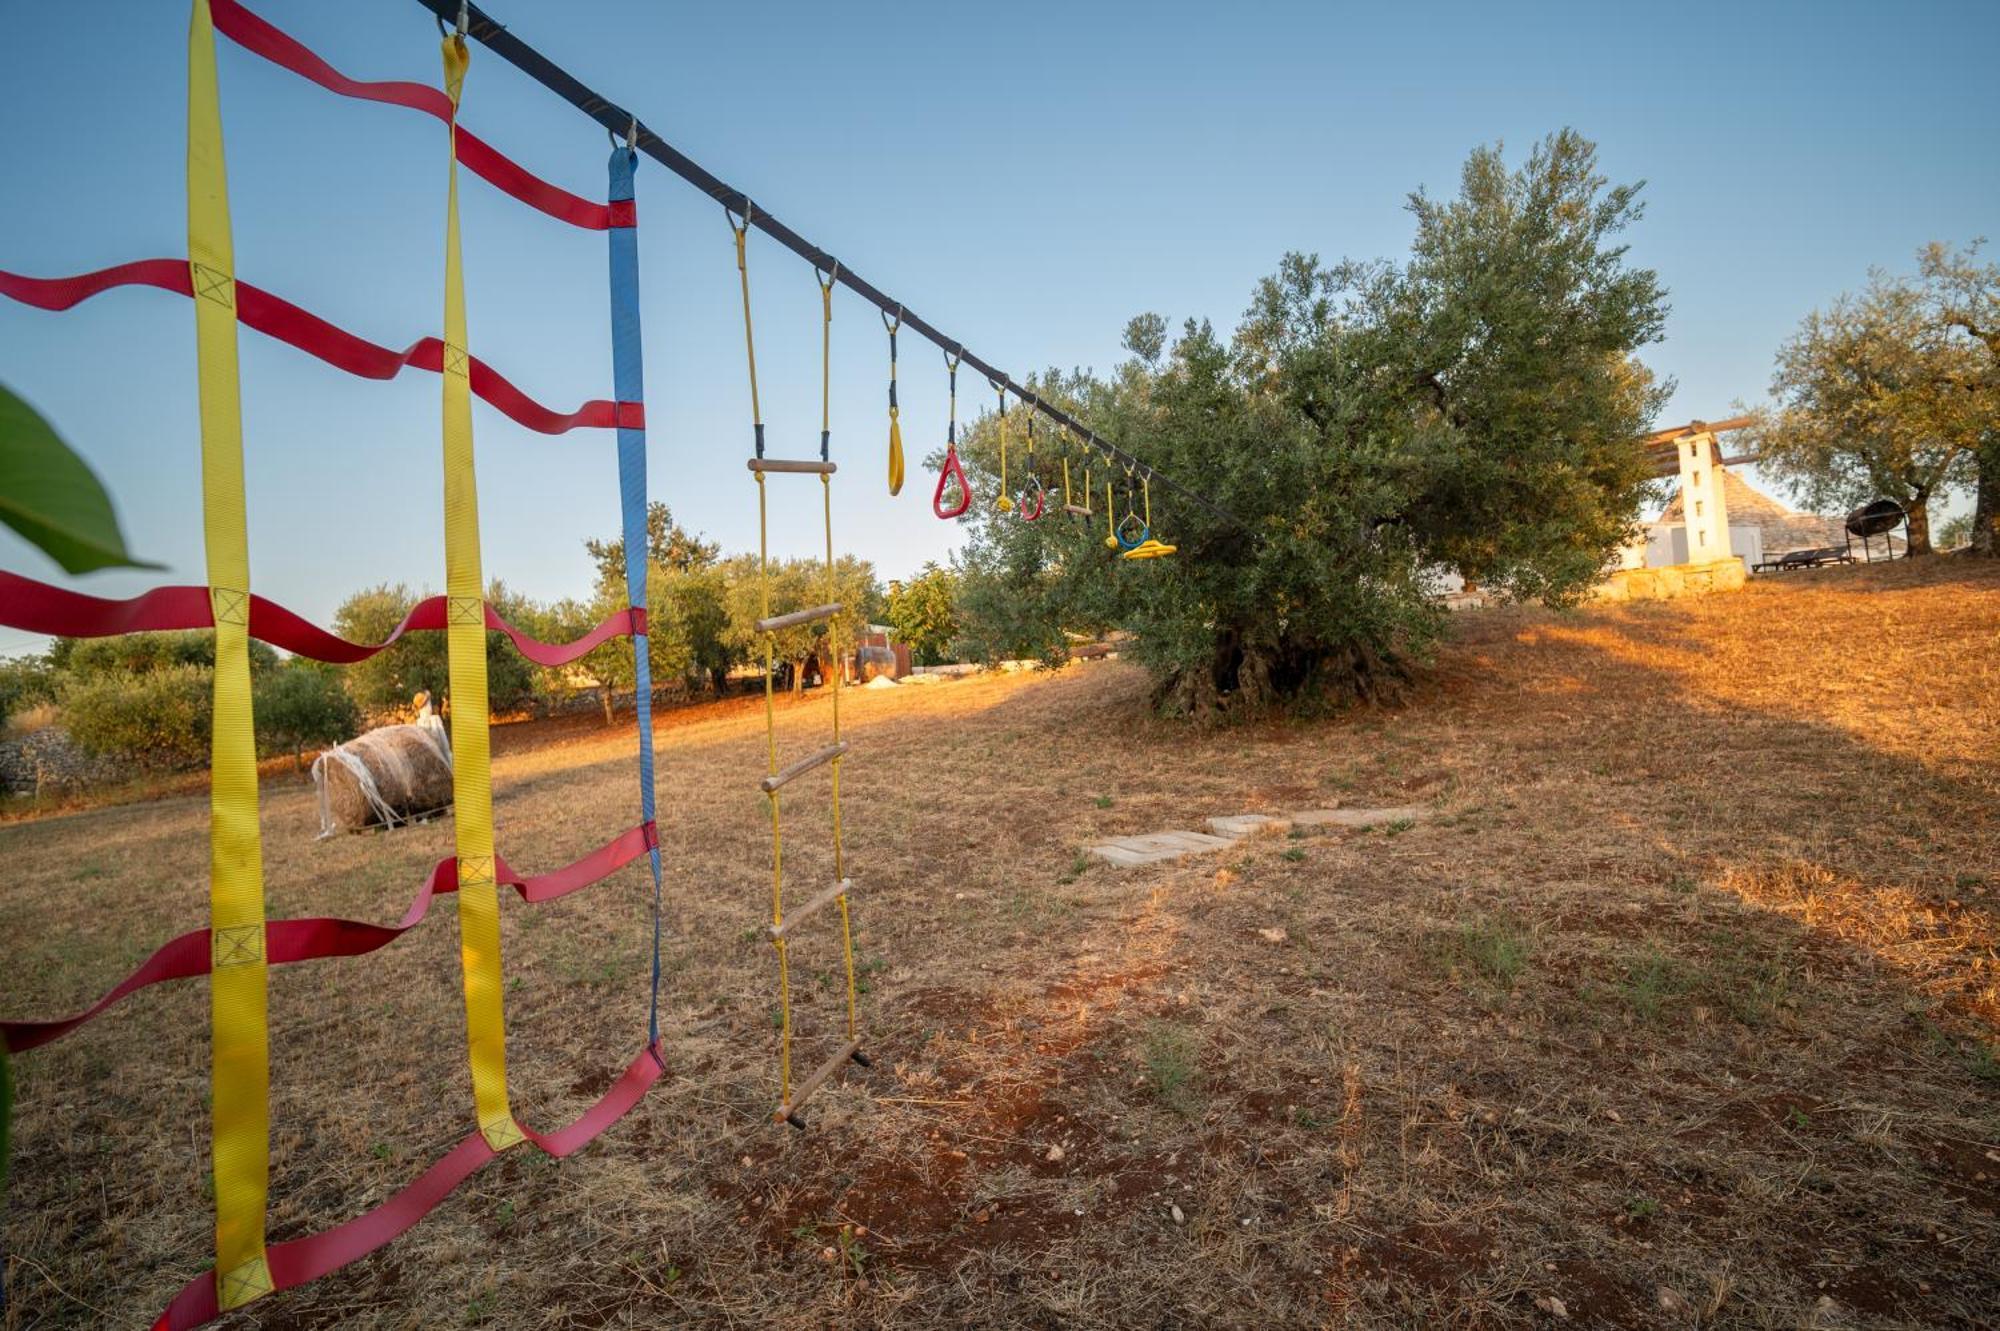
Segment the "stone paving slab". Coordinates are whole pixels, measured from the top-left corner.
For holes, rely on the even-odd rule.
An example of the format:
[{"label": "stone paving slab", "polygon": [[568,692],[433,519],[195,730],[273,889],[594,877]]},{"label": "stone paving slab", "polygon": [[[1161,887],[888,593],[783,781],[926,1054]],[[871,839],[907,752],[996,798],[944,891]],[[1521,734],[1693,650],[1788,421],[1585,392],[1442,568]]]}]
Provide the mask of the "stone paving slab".
[{"label": "stone paving slab", "polygon": [[1247,814],[1211,817],[1207,820],[1211,833],[1181,830],[1115,838],[1085,847],[1088,853],[1118,867],[1135,867],[1217,850],[1259,830],[1293,826],[1328,826],[1355,829],[1422,820],[1431,811],[1422,805],[1375,809],[1314,809],[1285,815]]},{"label": "stone paving slab", "polygon": [[1421,805],[1377,809],[1334,809],[1306,811],[1289,815],[1294,824],[1308,826],[1335,826],[1351,828],[1372,827],[1402,821],[1418,822],[1430,812]]},{"label": "stone paving slab", "polygon": [[1207,819],[1208,824],[1215,833],[1228,837],[1235,838],[1260,829],[1287,826],[1287,820],[1263,814],[1243,814],[1231,816],[1215,816]]}]

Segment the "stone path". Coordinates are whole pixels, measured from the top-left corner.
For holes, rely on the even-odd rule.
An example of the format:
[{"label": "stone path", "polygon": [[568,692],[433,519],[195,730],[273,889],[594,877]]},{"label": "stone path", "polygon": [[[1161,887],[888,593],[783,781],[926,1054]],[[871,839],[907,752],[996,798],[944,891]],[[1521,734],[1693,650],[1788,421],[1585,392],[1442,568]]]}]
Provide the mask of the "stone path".
[{"label": "stone path", "polygon": [[1115,838],[1085,847],[1088,853],[1119,867],[1133,867],[1221,849],[1235,844],[1239,838],[1260,831],[1283,832],[1297,826],[1327,826],[1351,829],[1422,820],[1431,811],[1423,805],[1374,809],[1313,809],[1283,815],[1247,814],[1207,818],[1211,832],[1175,831]]}]

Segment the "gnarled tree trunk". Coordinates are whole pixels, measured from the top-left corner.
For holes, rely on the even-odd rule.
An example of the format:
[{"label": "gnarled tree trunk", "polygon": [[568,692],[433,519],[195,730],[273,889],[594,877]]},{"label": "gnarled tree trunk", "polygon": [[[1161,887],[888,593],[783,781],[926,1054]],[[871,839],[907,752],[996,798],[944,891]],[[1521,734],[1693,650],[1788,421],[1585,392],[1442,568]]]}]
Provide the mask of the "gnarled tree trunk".
[{"label": "gnarled tree trunk", "polygon": [[1928,491],[1919,491],[1905,505],[1907,520],[1907,554],[1912,556],[1933,554],[1928,511]]},{"label": "gnarled tree trunk", "polygon": [[1995,442],[1985,449],[1980,459],[1970,547],[1973,554],[1989,558],[2000,557],[2000,442]]}]

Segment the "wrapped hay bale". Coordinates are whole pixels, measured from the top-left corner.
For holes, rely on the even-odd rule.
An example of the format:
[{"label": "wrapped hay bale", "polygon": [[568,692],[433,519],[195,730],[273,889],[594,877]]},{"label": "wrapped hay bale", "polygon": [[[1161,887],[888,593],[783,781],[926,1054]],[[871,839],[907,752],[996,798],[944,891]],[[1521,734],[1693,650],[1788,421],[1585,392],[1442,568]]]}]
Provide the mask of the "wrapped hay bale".
[{"label": "wrapped hay bale", "polygon": [[453,799],[452,758],[442,726],[432,720],[429,724],[380,726],[318,755],[310,770],[318,792],[322,839],[339,830],[359,830],[378,825],[391,827],[449,808]]}]

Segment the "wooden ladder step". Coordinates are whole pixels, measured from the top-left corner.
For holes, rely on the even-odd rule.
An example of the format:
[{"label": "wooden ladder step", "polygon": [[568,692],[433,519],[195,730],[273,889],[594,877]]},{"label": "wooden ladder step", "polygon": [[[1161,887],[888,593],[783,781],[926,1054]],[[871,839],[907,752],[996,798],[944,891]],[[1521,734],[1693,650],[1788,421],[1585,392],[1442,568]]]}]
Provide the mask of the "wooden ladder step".
[{"label": "wooden ladder step", "polygon": [[769,459],[752,457],[747,464],[750,471],[758,473],[778,473],[831,475],[837,471],[837,464],[830,461],[796,460],[790,459]]},{"label": "wooden ladder step", "polygon": [[781,923],[768,926],[768,932],[774,942],[785,938],[791,931],[832,902],[845,896],[851,888],[851,880],[842,879],[809,900],[801,907],[786,917]]},{"label": "wooden ladder step", "polygon": [[793,1087],[790,1098],[779,1106],[773,1116],[774,1123],[786,1123],[803,1130],[806,1125],[797,1114],[808,1098],[850,1059],[862,1066],[871,1066],[861,1053],[859,1039],[851,1039],[801,1083]]},{"label": "wooden ladder step", "polygon": [[839,603],[830,603],[755,621],[755,630],[760,633],[771,632],[832,617],[840,613],[844,607]]},{"label": "wooden ladder step", "polygon": [[848,747],[843,740],[797,761],[775,773],[762,779],[760,787],[766,795],[773,793],[796,778],[845,754]]}]

